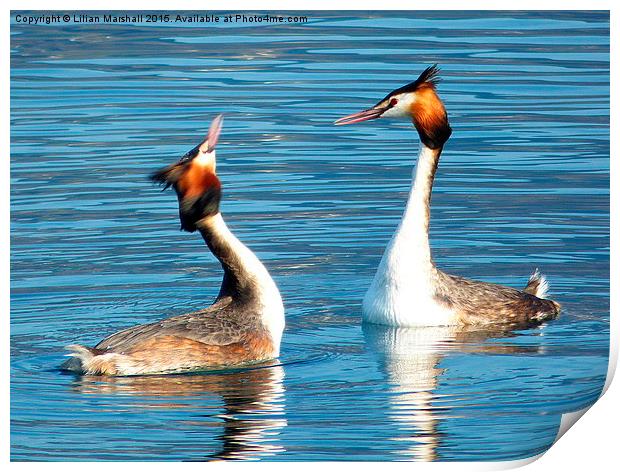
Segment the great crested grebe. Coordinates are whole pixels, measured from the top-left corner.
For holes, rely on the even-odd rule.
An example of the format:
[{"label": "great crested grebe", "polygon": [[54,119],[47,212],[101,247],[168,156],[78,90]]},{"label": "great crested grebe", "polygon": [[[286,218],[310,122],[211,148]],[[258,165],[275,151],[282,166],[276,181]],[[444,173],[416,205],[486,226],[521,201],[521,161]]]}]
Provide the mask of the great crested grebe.
[{"label": "great crested grebe", "polygon": [[444,105],[436,93],[439,69],[435,65],[428,68],[413,82],[393,91],[371,108],[339,119],[334,124],[345,125],[384,117],[411,119],[421,141],[413,184],[402,220],[386,249],[372,283],[363,301],[363,318],[365,322],[397,326],[477,325],[496,323],[539,323],[556,317],[560,311],[560,304],[545,298],[548,285],[546,279],[536,269],[523,291],[499,285],[472,280],[447,274],[438,269],[432,259],[429,238],[430,204],[433,181],[443,147],[452,133]]},{"label": "great crested grebe", "polygon": [[218,115],[214,120],[204,141],[184,155],[178,162],[153,173],[151,180],[175,189],[179,202],[181,229],[190,232],[199,231],[211,251],[223,266],[224,274],[220,291],[212,306],[202,310],[123,330],[104,339],[93,348],[76,345],[68,346],[71,358],[62,367],[67,370],[90,374],[131,375],[181,371],[190,369],[209,368],[253,363],[274,358],[279,355],[280,342],[285,323],[283,303],[278,288],[259,259],[230,232],[220,213],[221,184],[216,174],[216,158],[215,149],[222,126],[222,116]]}]

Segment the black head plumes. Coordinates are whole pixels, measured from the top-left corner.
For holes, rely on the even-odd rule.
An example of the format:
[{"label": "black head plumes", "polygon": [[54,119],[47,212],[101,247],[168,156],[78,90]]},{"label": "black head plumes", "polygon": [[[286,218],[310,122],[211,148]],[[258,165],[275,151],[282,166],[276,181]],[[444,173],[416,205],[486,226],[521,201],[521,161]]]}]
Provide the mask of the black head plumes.
[{"label": "black head plumes", "polygon": [[393,96],[405,93],[411,93],[416,91],[424,85],[435,88],[440,81],[441,80],[439,76],[440,69],[437,64],[435,64],[426,68],[415,81],[394,90],[388,94],[381,100],[379,101],[377,105],[384,102]]}]

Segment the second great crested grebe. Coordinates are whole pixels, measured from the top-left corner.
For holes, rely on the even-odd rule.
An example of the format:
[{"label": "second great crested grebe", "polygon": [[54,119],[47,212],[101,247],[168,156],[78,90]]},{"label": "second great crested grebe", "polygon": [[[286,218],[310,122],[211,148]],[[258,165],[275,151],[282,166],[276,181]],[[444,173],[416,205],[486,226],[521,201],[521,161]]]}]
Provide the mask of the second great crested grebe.
[{"label": "second great crested grebe", "polygon": [[432,258],[429,239],[430,204],[433,181],[443,147],[452,133],[444,105],[436,92],[439,71],[436,65],[428,68],[413,82],[391,92],[370,109],[341,118],[334,124],[345,125],[384,117],[411,119],[421,141],[413,184],[402,220],[386,249],[372,283],[363,301],[363,317],[365,322],[398,326],[480,325],[494,323],[539,323],[556,317],[560,311],[560,304],[545,298],[548,285],[546,279],[536,269],[523,291],[495,284],[471,280],[447,274],[437,268]]},{"label": "second great crested grebe", "polygon": [[160,170],[151,176],[152,180],[174,189],[178,195],[181,229],[190,232],[199,231],[211,251],[220,262],[225,272],[220,291],[213,305],[202,310],[123,330],[104,339],[93,348],[76,345],[67,346],[72,352],[62,368],[87,374],[131,375],[181,371],[190,369],[211,368],[252,363],[274,358],[279,355],[280,343],[285,323],[283,305],[279,290],[266,269],[253,252],[240,242],[229,230],[220,213],[221,185],[216,173],[216,160],[215,149],[222,126],[222,118],[220,114],[213,122],[205,140],[186,154],[176,163]]}]

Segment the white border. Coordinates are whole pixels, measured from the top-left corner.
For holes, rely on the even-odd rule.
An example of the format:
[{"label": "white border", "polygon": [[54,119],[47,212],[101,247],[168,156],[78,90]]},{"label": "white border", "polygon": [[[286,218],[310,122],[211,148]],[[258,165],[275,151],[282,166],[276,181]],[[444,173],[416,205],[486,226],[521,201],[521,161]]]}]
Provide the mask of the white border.
[{"label": "white border", "polygon": [[[2,102],[4,121],[0,133],[0,140],[4,154],[2,176],[0,215],[5,223],[10,221],[9,167],[10,143],[9,69],[10,65],[9,10],[43,10],[48,9],[77,10],[180,10],[187,9],[207,11],[225,10],[270,10],[274,11],[311,10],[502,10],[611,10],[611,57],[614,58],[618,14],[611,1],[544,0],[498,1],[471,0],[467,2],[447,1],[435,1],[430,4],[403,0],[384,0],[380,2],[364,0],[351,1],[316,0],[312,1],[292,0],[256,0],[216,2],[189,0],[166,1],[162,0],[114,0],[94,2],[85,5],[83,0],[65,0],[53,2],[38,0],[9,1],[3,5],[4,14],[0,26],[0,36],[2,44]],[[531,470],[547,471],[552,467],[567,470],[609,470],[611,464],[617,463],[617,421],[620,402],[620,389],[616,382],[579,422],[579,426],[573,428],[546,453],[527,467]],[[529,460],[498,463],[382,463],[381,467],[426,470],[498,470],[516,467],[532,462],[535,458]],[[611,60],[611,156],[611,183],[617,178],[616,154],[618,137],[616,98],[613,87],[618,71],[617,61]],[[2,273],[2,298],[6,322],[8,326],[10,290],[8,249],[10,238],[7,224],[0,235],[1,259],[5,269]],[[60,467],[64,470],[108,470],[111,463],[47,463],[43,464],[11,463],[10,467],[17,469],[29,469],[33,467]],[[2,463],[8,463],[10,455],[9,418],[9,384],[5,380],[3,392],[4,408],[2,415]],[[617,364],[618,324],[616,317],[612,317],[611,346],[609,370],[605,389],[609,387]],[[207,467],[233,469],[247,467],[272,470],[292,467],[285,463],[218,463]],[[612,184],[611,195],[611,235],[617,234],[618,220],[618,191]],[[618,287],[617,243],[612,236],[611,287]],[[9,330],[7,325],[6,334],[2,337],[4,378],[9,379]],[[170,463],[149,463],[148,468],[160,470],[169,469]],[[368,470],[377,466],[373,463],[350,464],[357,469]],[[204,469],[205,464],[187,463],[172,466]],[[617,295],[611,292],[611,312],[616,313]],[[319,467],[344,467],[339,463],[321,463]],[[297,463],[294,468],[316,467],[313,463]],[[135,466],[129,464],[116,463],[114,467],[127,468]]]}]

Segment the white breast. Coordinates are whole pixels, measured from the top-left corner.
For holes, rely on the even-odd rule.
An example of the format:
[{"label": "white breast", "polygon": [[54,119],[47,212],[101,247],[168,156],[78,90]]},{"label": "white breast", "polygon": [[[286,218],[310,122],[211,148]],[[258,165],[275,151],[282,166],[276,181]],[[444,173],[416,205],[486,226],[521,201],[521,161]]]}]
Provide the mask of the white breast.
[{"label": "white breast", "polygon": [[434,291],[432,287],[432,272],[435,268],[428,262],[420,262],[415,256],[414,241],[393,241],[388,246],[371,285],[366,294],[363,301],[362,315],[365,322],[384,325],[405,327],[428,326],[444,326],[456,324],[455,313],[436,302],[433,296]]},{"label": "white breast", "polygon": [[433,284],[435,267],[432,262],[428,231],[429,227],[429,208],[432,180],[438,161],[438,152],[422,145],[417,162],[414,181],[403,217],[392,239],[386,249],[371,285],[363,301],[363,320],[371,323],[405,327],[424,326],[443,326],[456,324],[456,314],[435,301]]}]

